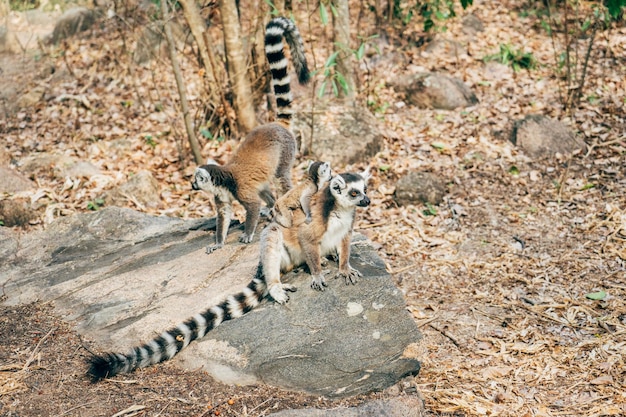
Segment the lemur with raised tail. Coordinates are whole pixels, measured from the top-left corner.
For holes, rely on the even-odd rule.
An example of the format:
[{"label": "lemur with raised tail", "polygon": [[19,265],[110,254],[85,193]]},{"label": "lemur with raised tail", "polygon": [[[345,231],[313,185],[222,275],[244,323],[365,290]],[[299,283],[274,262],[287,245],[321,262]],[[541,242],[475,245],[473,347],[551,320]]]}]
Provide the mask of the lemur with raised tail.
[{"label": "lemur with raised tail", "polygon": [[292,188],[291,173],[297,147],[295,138],[290,129],[292,95],[288,70],[288,62],[284,52],[283,37],[290,47],[292,60],[300,83],[305,85],[310,77],[302,39],[296,26],[290,19],[278,17],[271,20],[266,26],[265,43],[265,50],[272,77],[271,84],[276,98],[277,110],[277,121],[260,126],[249,132],[226,164],[221,166],[214,162],[196,168],[192,182],[192,189],[206,191],[214,195],[217,212],[216,243],[207,247],[207,254],[223,246],[233,213],[232,204],[234,200],[239,201],[246,210],[245,229],[239,240],[244,243],[251,243],[258,223],[261,208],[263,201],[270,209],[275,204],[275,198],[270,188],[270,184],[273,179],[277,180],[278,194],[282,195]]},{"label": "lemur with raised tail", "polygon": [[317,161],[310,163],[303,181],[299,185],[290,190],[276,201],[273,211],[273,220],[282,226],[287,228],[291,227],[293,220],[293,211],[301,209],[306,216],[304,222],[309,223],[312,221],[310,209],[310,204],[312,196],[326,184],[331,178],[331,172],[330,163]]},{"label": "lemur with raised tail", "polygon": [[304,222],[305,214],[300,210],[295,211],[293,225],[289,228],[284,228],[273,221],[261,234],[261,254],[255,277],[242,291],[227,297],[224,301],[193,316],[148,342],[133,348],[127,353],[106,353],[88,358],[88,373],[94,382],[122,373],[149,366],[172,358],[194,340],[204,337],[209,331],[225,321],[239,317],[254,309],[268,295],[281,304],[287,302],[289,298],[286,292],[296,290],[293,286],[281,283],[279,275],[306,263],[313,275],[312,287],[320,291],[326,285],[321,268],[321,257],[339,252],[339,270],[337,276],[343,276],[346,283],[354,284],[361,273],[349,265],[351,236],[357,207],[366,207],[371,203],[366,194],[366,183],[369,176],[367,172],[361,174],[349,173],[337,175],[321,190],[314,194],[311,200],[311,223]]}]

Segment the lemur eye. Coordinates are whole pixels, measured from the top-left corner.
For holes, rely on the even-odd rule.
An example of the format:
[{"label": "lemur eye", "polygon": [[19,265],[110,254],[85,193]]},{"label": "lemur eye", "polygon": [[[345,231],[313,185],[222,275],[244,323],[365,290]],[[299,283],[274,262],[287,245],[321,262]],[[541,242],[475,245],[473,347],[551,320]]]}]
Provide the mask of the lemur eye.
[{"label": "lemur eye", "polygon": [[351,198],[352,197],[356,197],[358,196],[358,192],[356,190],[352,190],[350,193]]}]

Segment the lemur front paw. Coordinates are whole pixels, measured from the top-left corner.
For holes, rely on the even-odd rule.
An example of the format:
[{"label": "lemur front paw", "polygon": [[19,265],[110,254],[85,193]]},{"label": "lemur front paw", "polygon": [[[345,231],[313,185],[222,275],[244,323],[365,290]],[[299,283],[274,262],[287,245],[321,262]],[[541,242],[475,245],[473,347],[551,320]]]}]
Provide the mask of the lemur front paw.
[{"label": "lemur front paw", "polygon": [[335,277],[336,278],[343,277],[345,281],[346,285],[353,284],[353,285],[357,283],[358,282],[358,278],[362,277],[362,273],[361,273],[357,270],[349,266],[348,271],[339,271]]},{"label": "lemur front paw", "polygon": [[323,274],[313,276],[311,284],[311,288],[315,289],[313,290],[323,291],[327,285]]},{"label": "lemur front paw", "polygon": [[253,238],[253,235],[250,235],[244,234],[240,236],[239,241],[239,242],[247,244],[252,242]]},{"label": "lemur front paw", "polygon": [[307,216],[305,219],[305,223],[308,224],[310,224],[312,222],[312,218],[311,216]]},{"label": "lemur front paw", "polygon": [[216,245],[208,246],[206,248],[206,254],[210,254],[215,251],[223,247],[223,244],[214,244]]},{"label": "lemur front paw", "polygon": [[282,304],[286,303],[289,299],[289,295],[285,291],[294,292],[298,289],[294,286],[289,284],[275,284],[269,287],[269,293],[270,295],[277,303]]}]

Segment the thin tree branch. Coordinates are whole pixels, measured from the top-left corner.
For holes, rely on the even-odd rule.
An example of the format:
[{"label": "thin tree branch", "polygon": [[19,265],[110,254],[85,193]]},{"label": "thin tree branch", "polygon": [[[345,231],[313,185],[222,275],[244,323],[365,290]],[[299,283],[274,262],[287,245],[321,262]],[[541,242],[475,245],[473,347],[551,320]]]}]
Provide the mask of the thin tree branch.
[{"label": "thin tree branch", "polygon": [[163,17],[165,32],[169,50],[171,62],[180,98],[182,111],[185,125],[189,141],[194,157],[196,164],[201,165],[203,161],[198,142],[194,132],[191,120],[188,103],[186,95],[185,88],[176,54],[175,42],[172,33],[169,21],[169,14],[167,0],[161,0],[161,9]]}]

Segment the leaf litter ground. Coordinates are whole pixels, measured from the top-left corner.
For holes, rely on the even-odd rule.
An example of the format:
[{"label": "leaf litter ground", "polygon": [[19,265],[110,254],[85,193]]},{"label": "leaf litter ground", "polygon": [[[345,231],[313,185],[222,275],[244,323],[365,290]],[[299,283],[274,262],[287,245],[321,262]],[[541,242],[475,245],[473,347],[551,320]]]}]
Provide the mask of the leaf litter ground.
[{"label": "leaf litter ground", "polygon": [[[371,61],[361,85],[385,133],[385,147],[370,164],[377,169],[371,183],[372,206],[361,213],[356,228],[371,239],[406,297],[408,307],[425,337],[419,353],[424,367],[414,382],[424,397],[429,415],[570,416],[626,415],[626,193],[625,82],[626,30],[621,26],[598,40],[597,54],[591,62],[588,90],[594,96],[569,115],[560,111],[558,80],[553,76],[551,39],[538,28],[537,20],[512,12],[505,2],[473,10],[485,24],[485,31],[467,41],[457,20],[451,21],[444,36],[468,46],[453,54],[407,45],[383,49],[383,57]],[[123,44],[131,41],[109,26],[96,36],[68,41],[64,56],[37,63],[38,71],[27,89],[41,91],[41,100],[0,122],[10,159],[19,160],[37,152],[55,152],[94,164],[102,173],[89,178],[69,177],[50,167],[36,172],[37,190],[4,198],[27,198],[40,208],[40,218],[31,228],[43,227],[54,218],[88,210],[103,193],[144,169],[152,173],[160,185],[160,204],[150,208],[130,198],[127,206],[150,213],[185,217],[214,216],[210,197],[191,192],[188,181],[193,168],[183,138],[182,120],[177,112],[177,93],[168,61],[159,60],[146,67],[131,67]],[[7,415],[198,415],[261,416],[282,408],[323,407],[356,404],[370,398],[383,398],[388,392],[337,402],[261,387],[230,387],[217,383],[201,372],[184,372],[166,364],[138,372],[118,381],[89,386],[84,374],[82,342],[69,326],[52,316],[50,305],[2,307],[0,366],[0,410]],[[472,108],[448,112],[412,108],[383,84],[400,73],[425,70],[442,71],[461,78],[479,95],[480,103]],[[539,112],[565,121],[585,139],[590,148],[573,156],[532,161],[507,141],[510,120]],[[419,206],[398,207],[393,200],[394,182],[412,170],[432,171],[446,180],[449,192],[444,203],[431,211]],[[536,70],[516,73],[502,64],[485,64],[481,58],[496,52],[502,42],[527,48],[543,65]],[[189,52],[181,56],[190,99],[198,109],[200,80]],[[237,142],[204,141],[203,155],[224,161]],[[303,157],[295,174],[299,177],[307,163]],[[315,56],[329,54],[322,45]],[[362,169],[351,165],[337,170]]]}]

